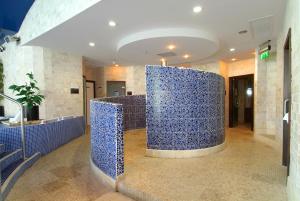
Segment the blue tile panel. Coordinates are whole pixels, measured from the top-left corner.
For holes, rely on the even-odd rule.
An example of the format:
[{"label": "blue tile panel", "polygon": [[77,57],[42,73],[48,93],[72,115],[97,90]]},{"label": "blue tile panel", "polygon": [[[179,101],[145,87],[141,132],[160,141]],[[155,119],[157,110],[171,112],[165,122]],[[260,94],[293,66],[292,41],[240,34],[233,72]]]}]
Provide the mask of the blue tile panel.
[{"label": "blue tile panel", "polygon": [[[84,118],[82,117],[74,117],[76,118],[62,120],[54,122],[43,124],[29,125],[25,126],[26,150],[26,156],[29,157],[40,151],[41,155],[45,155],[56,149],[60,146],[67,143],[72,140],[84,134],[85,127]],[[20,127],[0,127],[0,144],[5,144],[5,152],[12,152],[18,149],[22,148],[21,139],[21,134]]]},{"label": "blue tile panel", "polygon": [[207,72],[184,68],[172,67],[150,66],[146,66],[146,86],[147,90],[146,107],[147,137],[147,146],[149,149],[168,150],[187,150],[207,148],[218,145],[224,142],[224,108],[225,86],[224,78],[216,74]]},{"label": "blue tile panel", "polygon": [[128,130],[141,128],[145,128],[146,126],[146,102],[145,95],[134,95],[132,96],[125,96],[113,97],[109,97],[98,99],[96,99],[100,101],[113,103],[122,104],[123,112],[124,130]]},{"label": "blue tile panel", "polygon": [[124,174],[124,164],[123,123],[123,109],[121,104],[112,103],[104,102],[97,100],[90,101],[91,117],[91,156],[92,160],[97,167],[107,175],[114,179],[116,179],[118,175]]}]

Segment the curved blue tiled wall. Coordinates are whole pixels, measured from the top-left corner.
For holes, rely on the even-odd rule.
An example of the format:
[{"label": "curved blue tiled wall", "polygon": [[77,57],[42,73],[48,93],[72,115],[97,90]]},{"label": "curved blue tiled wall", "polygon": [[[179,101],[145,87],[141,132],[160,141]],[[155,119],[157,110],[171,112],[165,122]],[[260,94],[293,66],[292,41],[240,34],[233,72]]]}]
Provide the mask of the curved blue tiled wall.
[{"label": "curved blue tiled wall", "polygon": [[146,110],[147,132],[147,145],[148,149],[165,150],[186,150],[201,149],[215,146],[223,143],[225,138],[224,135],[224,108],[225,86],[224,78],[216,74],[212,73],[184,68],[172,67],[146,66],[146,81],[147,93]]},{"label": "curved blue tiled wall", "polygon": [[140,128],[144,128],[146,124],[145,115],[145,95],[139,95],[137,96],[126,96],[102,98],[91,101],[91,157],[93,162],[100,170],[113,179],[116,180],[118,176],[124,173],[124,153],[123,130],[135,129]]},{"label": "curved blue tiled wall", "polygon": [[123,125],[124,130],[136,129],[141,128],[145,128],[146,124],[146,113],[145,115],[146,109],[146,99],[145,95],[134,95],[130,96],[124,96],[112,97],[108,97],[97,99],[99,101],[113,103],[122,104],[123,112],[123,113],[124,127]]}]

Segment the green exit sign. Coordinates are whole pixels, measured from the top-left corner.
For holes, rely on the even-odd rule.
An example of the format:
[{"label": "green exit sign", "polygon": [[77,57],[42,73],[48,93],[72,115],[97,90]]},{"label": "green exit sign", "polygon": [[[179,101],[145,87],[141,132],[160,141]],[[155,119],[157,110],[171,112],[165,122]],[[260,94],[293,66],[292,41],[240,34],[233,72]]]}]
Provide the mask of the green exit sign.
[{"label": "green exit sign", "polygon": [[268,51],[266,51],[260,54],[260,59],[263,60],[264,60],[270,57],[270,52]]}]

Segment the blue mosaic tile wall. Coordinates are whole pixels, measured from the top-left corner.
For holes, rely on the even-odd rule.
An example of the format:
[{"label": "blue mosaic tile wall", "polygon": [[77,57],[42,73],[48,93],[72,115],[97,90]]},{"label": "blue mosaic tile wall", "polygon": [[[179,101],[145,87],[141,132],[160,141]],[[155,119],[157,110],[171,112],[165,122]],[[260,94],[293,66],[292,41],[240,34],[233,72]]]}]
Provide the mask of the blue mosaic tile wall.
[{"label": "blue mosaic tile wall", "polygon": [[[85,122],[83,117],[74,117],[76,118],[67,119],[44,124],[29,125],[25,126],[26,137],[26,156],[29,157],[33,155],[37,152],[39,152],[43,155],[45,155],[56,149],[60,146],[67,143],[73,139],[78,137],[84,134],[85,130]],[[11,152],[22,148],[21,141],[21,134],[20,127],[10,127],[2,126],[0,129],[0,144],[5,144],[5,152]]]},{"label": "blue mosaic tile wall", "polygon": [[187,150],[207,148],[218,145],[224,142],[224,108],[225,86],[224,78],[216,74],[207,72],[184,68],[172,67],[150,66],[146,66],[146,85],[147,89],[146,108],[147,134],[147,146],[149,149],[168,150]]},{"label": "blue mosaic tile wall", "polygon": [[94,164],[107,175],[114,179],[118,176],[124,173],[124,155],[123,132],[123,109],[121,104],[111,103],[95,100],[90,102],[91,118],[91,157]]},{"label": "blue mosaic tile wall", "polygon": [[124,130],[128,130],[141,128],[145,128],[146,126],[146,99],[145,95],[134,95],[132,96],[128,96],[110,97],[98,99],[97,100],[105,102],[115,103],[122,104],[123,109],[124,129]]}]

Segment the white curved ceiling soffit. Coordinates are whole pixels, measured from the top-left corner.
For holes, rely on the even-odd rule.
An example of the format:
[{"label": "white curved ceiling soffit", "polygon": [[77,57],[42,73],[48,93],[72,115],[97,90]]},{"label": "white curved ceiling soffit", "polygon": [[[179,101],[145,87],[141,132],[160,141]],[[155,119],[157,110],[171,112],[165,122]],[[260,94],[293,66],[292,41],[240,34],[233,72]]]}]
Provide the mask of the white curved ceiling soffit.
[{"label": "white curved ceiling soffit", "polygon": [[[249,1],[233,0],[181,0],[177,1],[171,0],[153,0],[149,1],[133,0],[103,0],[63,23],[29,42],[27,45],[36,45],[51,48],[84,56],[94,64],[103,66],[110,65],[115,61],[122,65],[151,64],[159,64],[159,53],[173,52],[176,56],[168,57],[169,63],[197,62],[202,63],[245,55],[249,51],[249,56],[258,45],[266,40],[270,39],[275,41],[281,27],[285,3],[281,0],[253,0]],[[198,14],[192,13],[195,5],[202,5],[202,12]],[[117,22],[115,27],[108,26],[110,20]],[[176,49],[170,50],[166,47],[171,44],[175,45]],[[248,30],[246,34],[237,34],[242,30]],[[90,42],[96,43],[94,47],[88,46]],[[236,52],[230,52],[229,48],[235,48]],[[188,54],[190,58],[184,58],[183,54]]]}]

